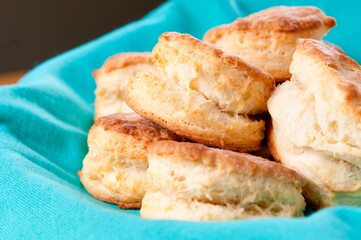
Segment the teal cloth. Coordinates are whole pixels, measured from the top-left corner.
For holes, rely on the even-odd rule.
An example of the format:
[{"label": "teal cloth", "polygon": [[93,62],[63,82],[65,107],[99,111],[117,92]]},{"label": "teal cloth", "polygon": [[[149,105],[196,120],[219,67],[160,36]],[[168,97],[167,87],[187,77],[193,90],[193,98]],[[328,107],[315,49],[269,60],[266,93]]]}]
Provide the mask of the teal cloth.
[{"label": "teal cloth", "polygon": [[81,185],[76,172],[81,169],[83,158],[87,152],[87,133],[92,123],[95,82],[91,75],[92,70],[99,68],[107,57],[119,52],[138,51],[150,51],[157,41],[158,36],[165,31],[175,31],[191,34],[199,38],[210,28],[217,25],[231,22],[237,18],[276,5],[315,5],[337,19],[338,26],[333,29],[325,39],[339,45],[354,59],[360,61],[361,57],[360,39],[361,5],[360,1],[347,1],[325,0],[313,1],[303,0],[291,2],[287,1],[250,0],[208,1],[186,0],[167,2],[139,21],[131,23],[100,38],[54,58],[38,66],[28,74],[17,84],[0,88],[0,239],[140,239],[144,238],[161,239],[344,239],[361,239],[361,208],[353,207],[337,207],[325,209],[304,218],[286,219],[282,218],[215,222],[196,222],[140,219],[138,210],[119,210],[116,206],[104,203],[91,197]]}]

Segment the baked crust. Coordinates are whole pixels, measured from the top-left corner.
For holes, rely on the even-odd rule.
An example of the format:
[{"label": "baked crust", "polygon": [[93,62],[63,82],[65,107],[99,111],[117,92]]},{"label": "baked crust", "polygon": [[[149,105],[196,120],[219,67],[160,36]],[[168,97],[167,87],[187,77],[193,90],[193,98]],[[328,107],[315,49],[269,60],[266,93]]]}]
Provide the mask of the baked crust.
[{"label": "baked crust", "polygon": [[117,204],[119,209],[140,209],[142,204],[142,202],[118,202],[118,204]]},{"label": "baked crust", "polygon": [[95,122],[92,128],[99,126],[103,127],[105,131],[112,131],[129,135],[143,141],[149,141],[149,142],[157,140],[157,141],[164,140],[185,141],[185,139],[166,129],[153,122],[142,117],[135,113],[127,113],[123,114],[114,114],[99,118]]},{"label": "baked crust", "polygon": [[150,52],[130,52],[126,53],[120,53],[112,56],[107,59],[103,65],[99,70],[94,70],[93,73],[94,78],[97,79],[98,75],[102,73],[109,73],[115,70],[126,67],[130,65],[143,63],[147,63],[151,64],[153,61],[152,56]]},{"label": "baked crust", "polygon": [[[262,76],[262,77],[267,85],[266,87],[270,89],[269,93],[275,88],[275,84],[274,80],[270,74],[258,68],[253,65],[249,64],[236,55],[230,54],[227,53],[218,48],[213,45],[195,38],[188,34],[182,34],[175,32],[166,32],[159,36],[159,41],[166,41],[168,42],[173,41],[177,41],[189,47],[189,49],[197,49],[210,56],[213,56],[220,59],[225,64],[230,65],[236,68],[245,69],[248,75],[252,77],[257,77]],[[159,57],[156,53],[154,56],[154,60],[160,62]],[[230,81],[229,83],[233,85],[236,82]]]},{"label": "baked crust", "polygon": [[[133,104],[133,101],[126,97],[126,102],[134,111],[138,113],[143,117],[148,119],[162,126],[165,126],[172,131],[179,135],[197,142],[200,142],[206,145],[220,148],[225,149],[242,152],[250,152],[257,151],[261,149],[261,143],[262,139],[256,139],[250,143],[250,141],[236,144],[237,143],[231,143],[224,139],[219,139],[219,135],[210,133],[206,136],[201,132],[193,131],[189,131],[183,127],[188,124],[184,123],[182,126],[179,122],[172,121],[168,121],[149,112],[143,110],[135,104]],[[264,130],[264,126],[261,130],[263,132]]]},{"label": "baked crust", "polygon": [[302,186],[305,184],[305,180],[298,174],[295,171],[276,163],[263,158],[246,153],[239,153],[231,151],[212,148],[196,143],[183,142],[165,141],[159,141],[151,144],[148,149],[149,154],[166,155],[177,155],[184,161],[189,161],[200,162],[209,167],[221,169],[225,169],[233,171],[244,170],[251,176],[261,173],[262,175],[282,180],[286,179],[297,186]]},{"label": "baked crust", "polygon": [[298,39],[297,42],[296,51],[298,51],[305,55],[309,56],[318,62],[330,76],[338,89],[344,94],[344,104],[342,107],[348,110],[347,112],[349,116],[361,122],[361,66],[355,61],[333,47],[322,42],[310,39]]},{"label": "baked crust", "polygon": [[291,7],[281,6],[267,9],[250,15],[244,18],[240,18],[229,24],[219,26],[209,30],[204,36],[203,40],[216,45],[224,51],[239,56],[247,62],[256,66],[272,75],[276,82],[281,82],[290,79],[291,75],[289,69],[296,46],[296,39],[301,38],[309,38],[321,40],[335,24],[335,19],[327,16],[319,9],[315,7]]},{"label": "baked crust", "polygon": [[240,18],[230,24],[220,26],[212,29],[207,32],[204,37],[204,40],[213,43],[222,35],[235,31],[249,31],[260,32],[264,31],[287,32],[295,32],[307,30],[310,30],[324,26],[331,28],[336,25],[335,19],[331,17],[326,16],[323,11],[315,7],[310,6],[296,7],[279,6],[263,10],[259,12],[250,15],[244,18]]},{"label": "baked crust", "polygon": [[274,137],[272,136],[273,132],[273,130],[272,121],[268,121],[266,134],[267,142],[268,147],[271,154],[275,161],[282,164],[280,155],[278,154],[276,146],[274,142]]}]

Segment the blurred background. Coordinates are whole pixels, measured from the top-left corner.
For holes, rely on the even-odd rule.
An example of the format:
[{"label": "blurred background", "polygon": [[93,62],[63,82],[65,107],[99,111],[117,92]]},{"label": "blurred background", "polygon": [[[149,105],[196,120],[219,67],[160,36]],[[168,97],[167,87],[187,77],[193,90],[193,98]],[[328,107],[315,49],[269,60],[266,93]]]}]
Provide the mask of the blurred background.
[{"label": "blurred background", "polygon": [[139,19],[160,5],[166,0],[104,0],[100,1],[92,0],[66,0],[58,1],[36,0],[0,0],[0,85],[12,83],[16,81],[29,70],[45,60],[96,38],[125,24]]}]

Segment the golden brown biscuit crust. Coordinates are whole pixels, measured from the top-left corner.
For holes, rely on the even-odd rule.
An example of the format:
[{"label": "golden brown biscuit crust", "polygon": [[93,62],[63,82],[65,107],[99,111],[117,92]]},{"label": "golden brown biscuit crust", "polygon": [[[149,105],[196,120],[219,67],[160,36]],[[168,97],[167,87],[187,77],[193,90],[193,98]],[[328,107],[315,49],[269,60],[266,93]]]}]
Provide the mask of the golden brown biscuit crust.
[{"label": "golden brown biscuit crust", "polygon": [[93,71],[93,75],[96,79],[101,72],[105,73],[109,73],[115,70],[126,67],[133,64],[147,63],[151,64],[153,61],[152,56],[150,52],[129,52],[127,53],[122,53],[114,55],[108,58],[103,65],[99,70],[95,70]]},{"label": "golden brown biscuit crust", "polygon": [[149,120],[143,118],[135,113],[126,113],[124,114],[114,114],[103,117],[97,119],[92,128],[94,127],[101,126],[107,131],[112,131],[129,135],[136,138],[144,141],[165,140],[184,141],[185,139],[168,130]]},{"label": "golden brown biscuit crust", "polygon": [[298,39],[297,42],[296,51],[302,52],[304,54],[311,57],[317,61],[324,66],[327,71],[333,76],[336,82],[336,87],[344,93],[345,97],[345,102],[347,103],[344,107],[350,109],[350,116],[354,116],[357,120],[361,120],[361,66],[355,61],[337,50],[331,46],[320,41],[309,39]]},{"label": "golden brown biscuit crust", "polygon": [[204,145],[196,143],[167,141],[160,141],[151,144],[148,148],[149,154],[168,155],[177,155],[182,158],[182,160],[201,162],[207,166],[222,169],[236,170],[246,169],[248,174],[251,176],[255,175],[260,172],[265,175],[273,178],[286,179],[296,185],[302,186],[305,184],[305,180],[298,174],[294,171],[279,164],[260,157],[255,156],[245,153],[239,153],[231,151],[218,149],[207,147]]},{"label": "golden brown biscuit crust", "polygon": [[273,132],[273,128],[272,121],[269,121],[267,125],[267,129],[266,133],[267,143],[269,150],[272,156],[276,162],[281,163],[281,159],[277,151],[277,149],[273,140],[274,138],[272,136]]},{"label": "golden brown biscuit crust", "polygon": [[207,145],[230,150],[244,152],[250,152],[257,151],[261,149],[261,145],[254,146],[253,142],[251,147],[243,144],[240,148],[239,144],[226,143],[224,140],[219,140],[217,136],[212,137],[204,136],[195,133],[190,131],[185,130],[179,127],[176,123],[168,122],[159,117],[158,117],[151,113],[144,111],[136,106],[130,99],[130,98],[126,96],[126,101],[129,106],[143,117],[144,117],[161,125],[165,126],[172,131],[180,135],[185,137],[185,139],[189,138],[188,142],[191,140],[195,141],[200,142]]},{"label": "golden brown biscuit crust", "polygon": [[213,43],[223,34],[235,31],[252,31],[259,32],[263,31],[286,32],[294,32],[313,29],[321,27],[323,25],[329,28],[331,28],[336,25],[335,19],[331,17],[326,16],[323,11],[315,7],[310,6],[296,7],[279,6],[277,7],[273,7],[250,15],[244,18],[240,18],[231,24],[219,26],[208,31],[204,36],[204,40]]},{"label": "golden brown biscuit crust", "polygon": [[[159,36],[159,41],[175,41],[183,43],[185,45],[189,46],[189,49],[198,49],[208,55],[213,56],[220,58],[223,63],[231,65],[237,68],[245,69],[249,75],[257,76],[261,75],[264,80],[269,86],[272,90],[270,92],[275,88],[275,84],[274,80],[270,74],[244,61],[239,57],[226,53],[213,45],[195,38],[188,34],[182,34],[175,32],[166,32]],[[156,62],[161,62],[161,61],[156,53],[153,57]],[[230,83],[237,84],[232,82]]]}]

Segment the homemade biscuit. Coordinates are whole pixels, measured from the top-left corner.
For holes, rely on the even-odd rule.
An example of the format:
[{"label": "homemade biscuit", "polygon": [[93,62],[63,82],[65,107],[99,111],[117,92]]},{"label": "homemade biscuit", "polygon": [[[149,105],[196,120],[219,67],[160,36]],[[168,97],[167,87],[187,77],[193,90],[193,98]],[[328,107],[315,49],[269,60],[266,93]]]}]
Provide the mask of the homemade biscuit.
[{"label": "homemade biscuit", "polygon": [[124,96],[129,79],[134,76],[140,73],[150,72],[154,70],[154,66],[152,63],[151,53],[143,52],[145,53],[123,53],[115,55],[109,58],[100,69],[93,72],[93,75],[96,81],[97,87],[95,91],[96,98],[95,101],[95,112],[94,119],[104,116],[116,113],[129,113],[134,111],[128,107],[124,100]]},{"label": "homemade biscuit", "polygon": [[146,174],[147,191],[144,197],[140,213],[141,217],[161,219],[196,220],[226,220],[280,216],[285,217],[302,216],[305,203],[301,193],[304,180],[294,171],[274,162],[248,154],[235,152],[207,147],[201,144],[193,143],[182,143],[171,141],[160,141],[149,145],[148,154],[149,167]]},{"label": "homemade biscuit", "polygon": [[156,72],[139,75],[130,80],[126,96],[127,104],[135,111],[141,115],[176,133],[189,139],[209,145],[239,151],[255,151],[259,149],[261,142],[264,137],[264,120],[258,120],[254,115],[267,111],[266,102],[275,85],[273,78],[268,74],[251,65],[246,63],[236,56],[227,55],[212,45],[198,40],[187,34],[171,33],[165,33],[160,36],[158,44],[153,48],[153,56],[156,66]]},{"label": "homemade biscuit", "polygon": [[271,74],[274,78],[276,82],[284,81],[290,78],[289,68],[296,45],[296,38],[311,38],[321,40],[335,24],[335,19],[327,16],[319,9],[315,7],[295,7],[277,6],[250,15],[244,18],[239,18],[233,23],[216,27],[208,31],[204,36],[203,40],[214,44],[226,52],[236,54],[246,61],[257,66]]},{"label": "homemade biscuit", "polygon": [[308,181],[304,191],[305,197],[317,207],[323,207],[341,204],[360,206],[361,202],[361,68],[355,61],[322,42],[309,39],[299,39],[291,66],[292,80],[279,86],[268,101],[268,106],[272,121],[269,137],[269,145],[271,152],[275,159],[303,175]]},{"label": "homemade biscuit", "polygon": [[147,146],[152,142],[162,140],[182,140],[182,138],[152,122],[141,117],[135,113],[130,113],[126,114],[115,114],[99,118],[90,129],[88,139],[89,151],[83,162],[83,169],[79,173],[80,179],[87,191],[96,198],[103,201],[119,205],[120,208],[140,208],[142,199],[146,190],[144,184],[145,173],[148,167],[147,156]]}]

